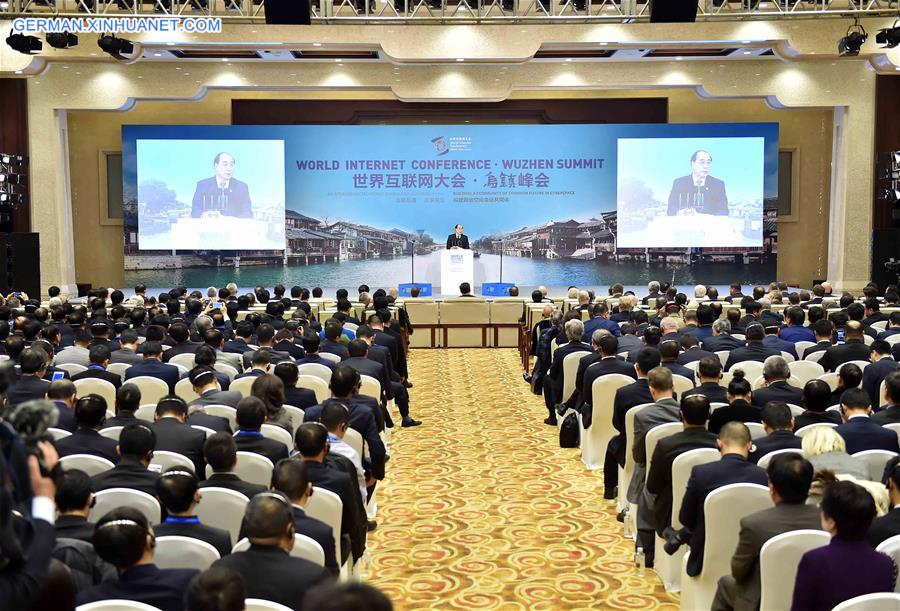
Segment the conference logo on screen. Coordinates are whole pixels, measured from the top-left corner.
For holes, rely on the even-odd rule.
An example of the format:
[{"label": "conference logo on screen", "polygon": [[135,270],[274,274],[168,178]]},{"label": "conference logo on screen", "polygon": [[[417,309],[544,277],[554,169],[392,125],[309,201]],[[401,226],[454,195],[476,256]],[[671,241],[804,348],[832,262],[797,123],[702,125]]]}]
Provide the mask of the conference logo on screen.
[{"label": "conference logo on screen", "polygon": [[431,140],[436,150],[436,156],[441,156],[446,154],[449,152],[449,148],[443,136],[439,136]]}]

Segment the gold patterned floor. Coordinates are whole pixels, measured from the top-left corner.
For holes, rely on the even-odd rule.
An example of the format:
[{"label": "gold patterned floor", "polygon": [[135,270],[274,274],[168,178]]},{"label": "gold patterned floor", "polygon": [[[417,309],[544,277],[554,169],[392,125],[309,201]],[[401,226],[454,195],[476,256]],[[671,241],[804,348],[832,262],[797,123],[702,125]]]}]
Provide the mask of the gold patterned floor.
[{"label": "gold patterned floor", "polygon": [[518,354],[515,349],[420,349],[410,354],[412,415],[425,423],[417,429],[397,429],[391,441],[388,477],[379,485],[379,528],[369,536],[372,559],[370,581],[388,594],[398,609],[528,609],[552,611],[574,609],[677,609],[677,597],[667,595],[652,570],[637,578],[632,564],[633,544],[623,538],[621,524],[616,521],[613,501],[603,501],[601,473],[586,471],[575,450],[559,449],[556,428],[542,424],[546,413],[541,399],[532,393],[521,378]]}]

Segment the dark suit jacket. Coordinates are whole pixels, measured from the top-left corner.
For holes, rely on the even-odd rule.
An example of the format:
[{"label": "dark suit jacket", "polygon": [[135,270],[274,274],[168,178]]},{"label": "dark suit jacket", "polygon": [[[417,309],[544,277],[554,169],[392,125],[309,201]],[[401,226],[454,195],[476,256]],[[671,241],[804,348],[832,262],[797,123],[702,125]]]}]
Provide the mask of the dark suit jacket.
[{"label": "dark suit jacket", "polygon": [[122,381],[120,376],[104,369],[98,369],[90,368],[71,377],[73,382],[85,379],[99,379],[112,383],[117,390],[120,388]]},{"label": "dark suit jacket", "polygon": [[113,464],[118,463],[119,457],[116,451],[117,444],[115,440],[102,436],[96,431],[92,429],[78,428],[73,434],[53,442],[61,458],[76,454],[89,454],[110,460]]},{"label": "dark suit jacket", "polygon": [[773,507],[756,512],[741,519],[738,544],[731,561],[731,574],[736,583],[733,601],[735,611],[756,611],[759,607],[761,594],[759,558],[762,547],[769,540],[778,535],[789,531],[806,529],[821,530],[819,510],[816,506],[803,503],[797,504],[783,502]]},{"label": "dark suit jacket", "polygon": [[701,343],[703,349],[710,352],[727,351],[735,350],[744,346],[744,343],[730,335],[722,334],[723,335],[711,336],[702,340]]},{"label": "dark suit jacket", "polygon": [[748,422],[761,422],[761,408],[741,400],[736,400],[726,407],[722,407],[712,412],[708,424],[708,430],[717,435],[724,424],[731,421]]},{"label": "dark suit jacket", "polygon": [[312,363],[324,365],[333,371],[336,367],[336,364],[329,360],[321,357],[318,353],[316,354],[309,354],[307,353],[305,357],[296,361],[296,363],[298,366],[305,363]]},{"label": "dark suit jacket", "polygon": [[[881,517],[876,518],[872,523],[868,532],[868,539],[873,548],[876,547],[885,540],[893,536],[900,534],[900,508],[893,508],[888,513]],[[57,521],[57,530],[59,533],[59,518]]]},{"label": "dark suit jacket", "polygon": [[6,393],[7,398],[11,407],[32,399],[44,399],[46,392],[49,387],[50,383],[33,375],[23,375],[18,378],[10,389]]},{"label": "dark suit jacket", "polygon": [[222,352],[237,354],[242,354],[248,350],[248,344],[242,337],[241,339],[235,338],[224,343]]},{"label": "dark suit jacket", "polygon": [[628,376],[636,380],[637,376],[634,366],[616,357],[607,357],[590,364],[585,370],[582,385],[582,395],[579,410],[582,415],[583,426],[588,429],[592,422],[592,406],[593,402],[592,389],[593,383],[597,378],[610,373],[616,373]]},{"label": "dark suit jacket", "polygon": [[882,381],[891,373],[900,368],[900,363],[890,358],[885,357],[876,362],[869,364],[863,371],[862,388],[868,392],[873,406],[879,406],[882,402],[882,398],[880,395],[880,386]]},{"label": "dark suit jacket", "polygon": [[67,538],[76,539],[92,543],[92,539],[94,530],[94,523],[90,522],[85,517],[74,515],[60,515],[56,518],[55,525],[57,539],[62,538]]},{"label": "dark suit jacket", "polygon": [[[271,366],[274,367],[278,363],[286,361],[294,361],[289,353],[275,350],[272,348],[260,348],[263,349],[267,349],[271,356]],[[245,371],[250,369],[252,359],[256,351],[251,349],[244,352],[242,356],[243,367]]]},{"label": "dark suit jacket", "polygon": [[349,358],[349,352],[346,346],[338,342],[334,342],[328,339],[323,339],[320,343],[320,352],[324,352],[334,354],[340,357],[342,361],[343,361]]},{"label": "dark suit jacket", "polygon": [[762,343],[767,347],[786,352],[790,354],[796,359],[798,357],[794,343],[780,338],[776,335],[766,335]]},{"label": "dark suit jacket", "polygon": [[765,387],[760,388],[752,392],[752,404],[762,407],[769,401],[781,401],[795,405],[800,406],[802,402],[802,389],[791,386],[785,381],[776,381]]},{"label": "dark suit jacket", "polygon": [[115,417],[107,419],[104,424],[104,428],[107,428],[117,426],[127,426],[133,424],[142,424],[149,425],[150,422],[135,417],[133,412],[121,409]]},{"label": "dark suit jacket", "polygon": [[546,377],[552,380],[553,388],[553,392],[552,396],[555,403],[559,403],[569,397],[562,397],[563,387],[563,362],[566,356],[578,352],[588,353],[593,351],[590,345],[580,341],[564,343],[559,346],[552,356],[552,361]]},{"label": "dark suit jacket", "polygon": [[469,249],[470,247],[468,238],[465,234],[461,234],[458,238],[455,232],[450,234],[449,233],[446,243],[446,248],[449,249],[453,247],[458,247],[464,249]]},{"label": "dark suit jacket", "polygon": [[169,387],[169,392],[174,394],[174,388],[180,378],[179,370],[176,366],[162,363],[153,358],[149,358],[140,363],[134,364],[126,370],[125,377],[126,382],[132,378],[143,376],[148,376],[160,379],[165,382]]},{"label": "dark suit jacket", "polygon": [[751,463],[738,454],[725,454],[719,461],[696,466],[692,470],[679,514],[679,519],[682,523],[690,546],[690,554],[687,566],[687,574],[694,577],[702,571],[705,537],[705,517],[704,504],[708,495],[716,489],[732,483],[750,483],[768,486],[768,480],[766,471]]},{"label": "dark suit jacket", "polygon": [[759,459],[771,452],[784,449],[800,449],[802,440],[790,431],[779,430],[773,432],[767,436],[753,441],[753,448],[749,456],[749,460],[755,464],[758,463]]},{"label": "dark suit jacket", "polygon": [[92,477],[92,487],[94,492],[119,487],[135,489],[156,497],[155,483],[158,477],[157,473],[150,471],[141,463],[128,459],[121,459],[114,468]]},{"label": "dark suit jacket", "polygon": [[862,451],[874,449],[881,449],[896,452],[900,452],[897,435],[894,431],[884,428],[869,418],[863,417],[854,417],[837,427],[836,431],[843,437],[846,444],[848,454],[853,454]]},{"label": "dark suit jacket", "polygon": [[136,352],[127,348],[121,348],[118,350],[111,352],[110,359],[110,364],[121,363],[132,365],[143,361],[143,357]]},{"label": "dark suit jacket", "polygon": [[[386,449],[380,437],[375,413],[377,406],[372,406],[362,401],[363,397],[356,395],[349,401],[341,400],[341,402],[349,406],[349,427],[360,433],[367,443],[372,475],[377,479],[383,479],[385,473]],[[304,422],[316,422],[325,406],[336,399],[328,399],[322,404],[313,406],[304,411]]]},{"label": "dark suit jacket", "polygon": [[205,471],[205,462],[203,452],[203,448],[206,438],[204,432],[193,428],[188,424],[179,422],[176,418],[167,417],[159,420],[150,425],[156,436],[156,443],[155,450],[175,452],[188,458],[194,465],[195,474],[201,479]]},{"label": "dark suit jacket", "polygon": [[669,196],[667,214],[673,217],[680,209],[689,208],[694,208],[700,213],[721,216],[728,216],[728,201],[724,182],[709,175],[705,178],[704,185],[700,187],[695,186],[692,175],[687,175],[674,180]]},{"label": "dark suit jacket", "polygon": [[299,408],[304,410],[309,407],[317,404],[316,397],[314,391],[305,388],[285,387],[285,395],[284,404]]},{"label": "dark suit jacket", "polygon": [[55,428],[73,432],[77,429],[77,425],[74,414],[74,409],[71,408],[63,402],[59,401],[53,401],[53,402],[57,409],[58,419]]},{"label": "dark suit jacket", "polygon": [[695,382],[695,375],[692,370],[675,362],[666,362],[661,364],[664,367],[670,370],[673,375],[678,375],[688,378],[691,382]]},{"label": "dark suit jacket", "polygon": [[232,177],[228,183],[228,187],[223,189],[219,188],[216,176],[198,181],[193,197],[191,214],[192,218],[199,218],[205,210],[219,210],[223,216],[243,218],[253,218],[252,205],[247,184]]},{"label": "dark suit jacket", "polygon": [[155,564],[137,566],[121,573],[117,582],[106,582],[79,593],[76,600],[78,605],[110,599],[123,599],[145,603],[165,611],[182,611],[185,607],[184,601],[189,583],[199,571],[192,569],[159,569]]},{"label": "dark suit jacket", "polygon": [[387,376],[387,373],[383,365],[379,363],[364,357],[352,357],[342,361],[341,365],[351,367],[360,373],[360,375],[367,375],[374,378],[380,382],[383,399],[391,399],[393,396],[390,381]]},{"label": "dark suit jacket", "polygon": [[690,450],[701,448],[716,448],[716,436],[703,428],[688,428],[683,431],[659,440],[652,456],[646,482],[646,490],[656,496],[654,507],[655,524],[657,533],[671,526],[673,497],[672,488],[672,465],[678,456]]},{"label": "dark suit jacket", "polygon": [[761,342],[750,342],[747,346],[735,349],[730,352],[725,368],[728,371],[734,364],[745,361],[750,361],[763,362],[770,356],[774,355],[781,356],[781,351],[764,346]]},{"label": "dark suit jacket", "polygon": [[299,359],[305,357],[305,352],[303,348],[292,341],[288,340],[283,340],[275,343],[273,346],[274,350],[287,353],[294,359]]},{"label": "dark suit jacket", "polygon": [[833,346],[830,340],[825,340],[827,341],[818,342],[813,346],[809,347],[803,352],[802,357],[804,359],[813,353],[823,351]]},{"label": "dark suit jacket", "polygon": [[896,423],[900,423],[900,405],[888,405],[886,408],[879,412],[871,415],[871,419],[872,421],[881,425]]},{"label": "dark suit jacket", "polygon": [[840,413],[831,411],[827,411],[822,413],[813,412],[806,410],[800,415],[795,417],[795,431],[811,424],[824,423],[832,423],[838,425],[842,423],[842,419]]},{"label": "dark suit jacket", "polygon": [[210,415],[205,413],[201,410],[197,410],[189,415],[186,422],[190,426],[196,425],[211,429],[216,432],[225,432],[231,434],[232,432],[230,425],[229,420],[223,417]]},{"label": "dark suit jacket", "polygon": [[203,343],[187,340],[176,345],[163,352],[163,361],[167,363],[171,360],[172,357],[182,354],[194,354]]},{"label": "dark suit jacket", "polygon": [[210,405],[221,405],[236,408],[238,403],[243,397],[240,392],[210,389],[206,391],[199,397],[193,400],[189,404],[190,407],[200,407]]},{"label": "dark suit jacket", "polygon": [[325,568],[334,575],[338,575],[340,569],[336,559],[335,541],[331,527],[323,522],[307,515],[304,509],[294,504],[292,508],[296,533],[304,535],[314,540],[322,547],[325,557]]},{"label": "dark suit jacket", "polygon": [[[322,463],[307,461],[305,462],[312,484],[316,486],[329,490],[339,496],[342,502],[342,510],[341,535],[349,537],[351,541],[358,539],[361,520],[365,520],[365,516],[360,514],[360,510],[358,498],[359,490],[357,481],[348,474],[337,469],[328,467]],[[355,496],[352,488],[356,488],[357,493]],[[341,557],[345,557],[344,552]]]},{"label": "dark suit jacket", "polygon": [[683,393],[682,399],[692,395],[701,395],[706,396],[710,403],[727,403],[727,389],[719,384],[714,382],[705,382]]},{"label": "dark suit jacket", "polygon": [[825,353],[819,361],[826,372],[836,371],[839,366],[847,362],[855,360],[869,361],[870,355],[870,348],[861,340],[849,340],[844,344],[839,344],[826,349]]},{"label": "dark suit jacket", "polygon": [[250,498],[259,493],[267,491],[267,487],[241,480],[235,473],[214,473],[208,478],[199,484],[199,488],[210,487],[218,487],[236,491]]},{"label": "dark suit jacket", "polygon": [[654,403],[649,390],[649,386],[646,378],[642,378],[629,385],[619,388],[615,394],[613,408],[613,424],[619,434],[609,442],[607,452],[614,454],[620,466],[624,466],[627,447],[627,440],[625,436],[625,414],[632,408],[643,403]]},{"label": "dark suit jacket", "polygon": [[261,434],[245,431],[238,431],[234,436],[234,438],[238,451],[254,452],[268,458],[274,465],[281,459],[288,458],[288,448],[282,443],[273,439],[265,438]]},{"label": "dark suit jacket", "polygon": [[683,365],[700,360],[707,357],[719,358],[714,353],[699,347],[694,347],[679,354],[676,360],[677,363]]},{"label": "dark suit jacket", "polygon": [[153,527],[156,537],[173,536],[189,537],[203,541],[215,547],[221,557],[227,556],[231,551],[232,547],[231,536],[228,531],[198,523],[180,523],[167,521]]},{"label": "dark suit jacket", "polygon": [[330,575],[326,569],[306,560],[293,557],[280,548],[252,545],[247,551],[231,554],[215,562],[212,566],[229,568],[239,573],[243,578],[247,598],[256,598],[279,603],[296,611],[301,609],[303,599],[309,589],[329,579]]}]

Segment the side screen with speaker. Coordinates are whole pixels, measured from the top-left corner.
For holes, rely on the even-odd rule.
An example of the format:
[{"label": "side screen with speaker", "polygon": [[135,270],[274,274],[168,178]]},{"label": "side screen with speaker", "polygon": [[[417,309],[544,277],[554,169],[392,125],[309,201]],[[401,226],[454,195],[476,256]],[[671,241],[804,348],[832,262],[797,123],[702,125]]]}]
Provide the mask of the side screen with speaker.
[{"label": "side screen with speaker", "polygon": [[4,295],[14,291],[24,291],[29,297],[39,299],[41,294],[39,239],[39,233],[9,233],[0,235],[0,290]]},{"label": "side screen with speaker", "polygon": [[311,21],[309,0],[266,0],[265,5],[265,23],[275,25],[310,25]]},{"label": "side screen with speaker", "polygon": [[650,21],[658,23],[690,23],[695,22],[698,8],[698,0],[651,0],[650,5]]}]

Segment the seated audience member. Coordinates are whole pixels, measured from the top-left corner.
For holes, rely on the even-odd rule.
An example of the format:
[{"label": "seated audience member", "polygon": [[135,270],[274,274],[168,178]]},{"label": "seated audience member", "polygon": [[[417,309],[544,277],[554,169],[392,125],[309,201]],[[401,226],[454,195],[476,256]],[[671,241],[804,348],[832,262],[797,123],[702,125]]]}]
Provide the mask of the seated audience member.
[{"label": "seated audience member", "polygon": [[583,333],[584,337],[591,337],[596,330],[603,329],[607,331],[616,337],[621,336],[621,331],[619,325],[610,319],[610,315],[609,308],[606,303],[601,302],[594,305],[591,312],[592,316],[590,319],[584,322],[584,329]]},{"label": "seated audience member", "polygon": [[316,587],[311,590],[306,597],[302,611],[393,611],[393,605],[386,595],[373,586],[364,583],[342,582],[333,582]]},{"label": "seated audience member", "polygon": [[323,365],[333,370],[336,364],[330,360],[321,356],[320,351],[320,346],[321,340],[318,334],[311,330],[307,329],[301,336],[301,344],[304,350],[305,354],[304,358],[296,360],[296,364],[299,365],[306,363],[314,363]]},{"label": "seated audience member", "polygon": [[266,349],[260,349],[252,352],[249,369],[243,373],[238,375],[235,379],[239,379],[249,377],[258,377],[268,373],[272,360],[270,351]]},{"label": "seated audience member", "polygon": [[780,330],[779,335],[781,339],[795,344],[802,341],[816,342],[815,335],[812,329],[803,326],[806,318],[805,311],[801,308],[797,306],[791,306],[785,312],[786,326]]},{"label": "seated audience member", "polygon": [[205,465],[203,457],[203,448],[206,437],[203,431],[193,428],[186,422],[188,409],[187,405],[184,400],[176,396],[168,396],[161,399],[157,405],[155,416],[155,422],[149,426],[155,433],[156,443],[153,450],[175,452],[189,459],[194,465],[195,473],[204,473]]},{"label": "seated audience member", "polygon": [[234,439],[230,434],[220,432],[208,437],[204,445],[204,455],[206,461],[213,471],[212,475],[199,483],[199,488],[210,487],[216,487],[225,488],[236,491],[250,498],[262,492],[266,492],[266,487],[242,480],[234,471],[237,461],[237,447]]},{"label": "seated audience member", "polygon": [[718,611],[759,608],[761,594],[760,571],[760,551],[767,541],[780,534],[796,530],[810,529],[817,530],[821,529],[818,507],[806,503],[813,476],[813,466],[799,454],[790,453],[773,457],[768,467],[769,489],[774,507],[755,512],[741,519],[739,541],[731,561],[731,573],[720,578],[712,607]]},{"label": "seated audience member", "polygon": [[281,442],[264,437],[260,431],[262,424],[266,422],[266,407],[261,399],[252,396],[243,398],[238,404],[236,417],[238,429],[234,436],[237,451],[255,452],[269,459],[274,465],[280,460],[288,457],[288,448]]},{"label": "seated audience member", "polygon": [[791,376],[791,372],[786,360],[779,356],[770,360],[764,364],[763,369],[764,386],[752,392],[752,404],[762,406],[771,401],[780,401],[799,406],[802,401],[802,390],[791,385],[787,382]]},{"label": "seated audience member", "polygon": [[700,359],[697,370],[700,383],[694,388],[683,393],[682,398],[694,395],[701,395],[706,396],[710,403],[727,403],[727,389],[719,383],[722,377],[722,369],[721,362],[717,356],[713,356]]},{"label": "seated audience member", "polygon": [[46,398],[54,404],[58,415],[55,427],[56,428],[70,432],[74,432],[77,427],[75,416],[74,408],[77,402],[77,391],[74,383],[70,380],[63,379],[51,382],[47,388]]},{"label": "seated audience member", "polygon": [[305,508],[313,491],[305,463],[298,460],[283,460],[278,463],[273,471],[272,486],[274,490],[283,494],[290,500],[296,534],[301,534],[311,538],[321,546],[325,554],[325,566],[335,577],[339,572],[336,556],[334,535],[331,527],[317,519],[311,517],[306,514]]},{"label": "seated audience member", "polygon": [[899,453],[898,438],[895,432],[885,428],[870,419],[871,406],[868,395],[865,391],[858,389],[852,389],[845,392],[841,399],[841,406],[844,423],[837,427],[836,432],[842,436],[846,442],[848,454],[854,454],[865,450],[880,449]]},{"label": "seated audience member", "polygon": [[271,374],[266,374],[257,377],[251,388],[251,395],[259,399],[264,403],[266,410],[266,422],[283,428],[289,433],[293,432],[291,416],[283,407],[285,400],[284,385],[280,378]]},{"label": "seated audience member", "polygon": [[100,435],[99,430],[104,427],[107,407],[106,402],[100,395],[90,394],[79,399],[75,407],[75,419],[78,426],[75,432],[68,436],[54,442],[60,457],[76,454],[88,454],[104,458],[115,464],[119,458],[116,451],[116,441]]},{"label": "seated audience member", "polygon": [[592,341],[597,347],[597,358],[591,362],[590,357],[582,357],[581,363],[588,358],[588,362],[582,374],[580,402],[576,409],[582,414],[583,425],[586,429],[591,426],[593,411],[593,384],[596,379],[606,374],[615,373],[625,375],[636,380],[637,376],[635,367],[616,356],[622,338],[617,338],[605,333],[596,338],[597,331]]},{"label": "seated audience member", "polygon": [[857,321],[848,321],[844,328],[845,341],[825,349],[825,353],[818,362],[828,372],[836,371],[842,364],[856,360],[869,361],[870,351],[863,338],[864,334],[862,324]]},{"label": "seated audience member", "polygon": [[[885,404],[893,407],[900,403],[900,378],[894,384],[894,397],[881,395],[881,384],[900,369],[900,363],[892,359],[890,355],[891,346],[886,342],[876,340],[870,347],[871,351],[870,356],[872,363],[863,370],[862,387],[869,395],[873,406],[881,406]],[[889,422],[900,422],[900,414],[895,413],[899,411],[895,409],[893,415],[874,419],[883,424]],[[889,390],[890,383],[885,382],[886,390]]]},{"label": "seated audience member", "polygon": [[749,457],[750,462],[758,463],[760,458],[771,452],[786,449],[795,449],[800,450],[802,440],[792,433],[794,422],[791,410],[784,401],[770,401],[764,404],[761,413],[761,419],[767,436],[754,440],[754,448]]},{"label": "seated audience member", "polygon": [[178,536],[194,538],[210,544],[216,549],[221,557],[228,555],[232,547],[231,536],[228,531],[202,524],[199,518],[194,515],[194,509],[203,497],[198,490],[198,481],[195,474],[181,467],[176,466],[166,470],[156,481],[157,496],[167,515],[163,523],[155,526],[154,530],[157,537],[168,536]]},{"label": "seated audience member", "polygon": [[292,359],[297,359],[305,357],[305,353],[302,347],[294,341],[294,333],[288,328],[283,328],[276,333],[273,348],[275,351],[289,354]]},{"label": "seated audience member", "polygon": [[809,356],[815,353],[824,351],[833,346],[832,336],[834,332],[834,324],[829,320],[822,318],[809,325],[813,331],[815,336],[815,345],[807,348],[800,356],[807,361]]},{"label": "seated audience member", "polygon": [[167,383],[170,395],[175,393],[175,386],[180,378],[179,370],[176,366],[162,363],[162,342],[147,340],[140,346],[145,360],[129,367],[125,373],[125,381],[135,377],[146,376],[157,378]]},{"label": "seated audience member", "polygon": [[299,408],[304,410],[318,403],[314,391],[307,388],[300,388],[296,387],[299,376],[298,366],[295,363],[285,362],[277,364],[274,370],[274,374],[282,381],[284,389],[284,404]]},{"label": "seated audience member", "polygon": [[599,342],[605,336],[610,336],[609,332],[602,329],[598,329],[593,332],[591,336],[591,343],[592,351],[585,354],[578,359],[578,367],[576,372],[574,389],[568,398],[563,397],[564,402],[556,406],[556,410],[559,415],[563,414],[569,409],[573,409],[578,410],[582,402],[582,398],[584,389],[584,376],[587,368],[601,359],[599,348]]},{"label": "seated audience member", "polygon": [[712,335],[702,340],[701,344],[703,349],[710,352],[730,351],[742,347],[744,343],[731,335],[731,325],[729,321],[725,319],[717,319],[712,325]]},{"label": "seated audience member", "polygon": [[687,574],[693,577],[701,573],[703,565],[705,534],[705,519],[704,504],[708,495],[716,489],[729,484],[739,483],[768,484],[768,478],[765,471],[747,460],[752,443],[749,429],[742,422],[727,422],[720,431],[717,443],[722,456],[719,461],[697,466],[692,469],[688,484],[679,513],[679,519],[683,525],[682,529],[667,539],[665,551],[672,555],[684,541],[690,545],[690,553],[687,564]]},{"label": "seated audience member", "polygon": [[730,353],[725,366],[726,370],[730,371],[735,364],[746,361],[764,362],[770,356],[781,356],[780,350],[768,347],[763,344],[765,333],[763,326],[757,323],[748,326],[745,333],[746,341],[746,346],[734,349]]},{"label": "seated audience member", "polygon": [[[194,355],[194,366],[204,368],[213,371],[216,380],[220,388],[225,391],[229,390],[231,380],[228,375],[215,369],[217,358],[216,351],[210,346],[204,344],[199,347]],[[189,372],[182,374],[182,378],[189,378]]]},{"label": "seated audience member", "polygon": [[164,351],[163,356],[163,361],[167,363],[175,356],[181,354],[194,354],[201,345],[204,345],[200,342],[195,342],[190,340],[190,332],[187,325],[183,323],[174,323],[169,328],[169,334],[176,342],[174,346]]},{"label": "seated audience member", "polygon": [[117,450],[119,455],[119,460],[115,467],[92,477],[92,488],[96,492],[110,488],[122,487],[134,489],[156,496],[155,484],[158,474],[148,469],[156,442],[155,436],[149,425],[141,424],[132,424],[124,427],[120,434]]},{"label": "seated audience member", "polygon": [[115,417],[106,420],[105,427],[122,426],[141,423],[150,424],[138,418],[134,415],[140,406],[141,396],[141,392],[137,385],[125,382],[116,392]]},{"label": "seated audience member", "polygon": [[826,411],[831,405],[831,390],[828,384],[822,380],[814,379],[805,384],[802,393],[801,407],[805,409],[801,415],[795,417],[795,431],[811,424],[825,423],[842,424],[841,412],[835,411]]},{"label": "seated audience member", "polygon": [[342,326],[341,322],[333,318],[326,321],[323,326],[323,330],[320,336],[320,351],[337,355],[343,360],[349,359],[349,354],[346,347],[342,341]]},{"label": "seated audience member", "polygon": [[189,410],[188,424],[203,426],[210,428],[218,432],[231,432],[230,424],[226,418],[206,414],[203,410],[204,406],[215,405],[222,405],[235,408],[243,396],[238,391],[227,391],[219,390],[216,379],[211,369],[201,367],[196,367],[189,372],[189,377],[193,389],[199,396],[188,404]]},{"label": "seated audience member", "polygon": [[77,598],[78,606],[98,601],[120,599],[144,603],[165,611],[184,611],[184,595],[190,581],[199,572],[194,569],[159,569],[153,562],[153,552],[155,545],[155,535],[142,512],[130,507],[121,507],[108,512],[97,523],[93,540],[94,546],[100,557],[116,567],[120,573],[118,582],[107,582],[80,593]]},{"label": "seated audience member", "polygon": [[632,408],[638,405],[653,402],[647,378],[649,371],[656,367],[660,366],[661,361],[659,351],[654,348],[645,348],[638,353],[635,369],[638,379],[633,383],[618,389],[615,394],[613,406],[613,425],[619,433],[608,442],[604,463],[604,499],[612,499],[616,497],[616,488],[619,484],[618,479],[618,466],[624,466],[627,440],[625,434],[625,414]]},{"label": "seated audience member", "polygon": [[868,480],[872,477],[867,464],[864,460],[850,456],[847,452],[845,440],[836,432],[835,427],[816,427],[805,434],[802,440],[802,448],[804,456],[812,463],[816,473],[827,470],[839,475],[848,475],[859,480]]},{"label": "seated audience member", "polygon": [[684,333],[680,339],[680,344],[682,351],[678,356],[676,360],[678,364],[684,365],[710,357],[716,357],[715,353],[705,350],[700,347],[700,340],[696,333]]},{"label": "seated audience member", "polygon": [[235,329],[235,333],[233,338],[224,342],[222,349],[223,352],[231,354],[243,355],[249,348],[250,343],[254,330],[253,323],[245,319],[236,325]]},{"label": "seated audience member", "polygon": [[337,469],[328,467],[325,462],[325,458],[328,453],[328,432],[321,423],[305,423],[295,432],[295,446],[301,458],[306,464],[310,480],[315,486],[327,489],[339,496],[342,502],[341,538],[347,540],[342,543],[341,562],[348,557],[351,546],[354,552],[354,558],[358,558],[365,548],[366,526],[366,515],[357,491],[355,478],[351,479],[350,475]]},{"label": "seated audience member", "polygon": [[579,318],[569,318],[564,325],[564,331],[566,342],[558,341],[558,348],[552,353],[550,366],[543,381],[544,398],[549,414],[544,424],[556,424],[557,416],[555,405],[568,398],[563,396],[563,360],[570,354],[578,352],[591,352],[591,346],[583,342],[584,332],[584,324]]},{"label": "seated audience member", "polygon": [[57,538],[68,538],[91,542],[94,531],[94,524],[88,521],[88,517],[93,504],[93,495],[91,479],[85,472],[77,469],[70,469],[61,472],[57,478],[57,485],[55,499],[58,515],[55,522],[56,534]]},{"label": "seated audience member", "polygon": [[89,356],[90,364],[87,370],[76,374],[71,378],[73,382],[85,379],[100,379],[109,382],[117,389],[121,386],[121,376],[106,370],[110,362],[110,352],[107,346],[98,344],[91,347],[89,351]]},{"label": "seated audience member", "polygon": [[247,506],[243,526],[251,545],[247,551],[230,554],[214,563],[211,568],[225,568],[234,570],[243,577],[247,598],[257,598],[282,604],[294,610],[299,610],[307,590],[329,578],[329,571],[305,559],[293,557],[289,554],[294,545],[295,530],[291,504],[280,493],[268,492],[254,497]]},{"label": "seated audience member", "polygon": [[215,362],[220,362],[231,367],[239,374],[243,369],[242,362],[242,357],[243,351],[239,354],[224,351],[227,333],[229,333],[228,328],[224,327],[222,329],[216,328],[206,330],[202,335],[205,344],[213,350],[213,354],[215,358]]},{"label": "seated audience member", "polygon": [[888,318],[888,323],[884,331],[881,331],[876,337],[877,340],[885,340],[892,335],[900,333],[900,312],[892,312]]},{"label": "seated audience member", "polygon": [[661,366],[670,370],[673,375],[679,375],[688,379],[691,383],[695,383],[695,375],[692,370],[676,362],[680,346],[680,342],[675,340],[660,341],[659,348],[661,359]]},{"label": "seated audience member", "polygon": [[[838,373],[837,388],[831,394],[830,405],[839,405],[843,394],[847,390],[859,388],[863,377],[862,370],[855,364],[851,363],[847,363],[839,369]],[[875,403],[872,405],[879,405]]]},{"label": "seated audience member", "polygon": [[244,611],[245,605],[246,592],[242,576],[234,570],[221,567],[212,567],[192,578],[188,587],[186,603],[186,611]]},{"label": "seated audience member", "polygon": [[47,369],[47,362],[43,351],[37,348],[27,348],[21,351],[18,362],[20,374],[18,378],[6,392],[6,398],[9,406],[13,407],[23,402],[35,399],[44,399],[51,383],[43,379]]},{"label": "seated audience member", "polygon": [[352,463],[359,488],[361,499],[367,499],[367,479],[360,454],[343,440],[346,433],[349,428],[349,407],[338,401],[331,401],[320,411],[319,422],[328,430],[329,453],[345,457]]},{"label": "seated audience member", "polygon": [[75,331],[73,345],[58,352],[55,357],[55,361],[56,365],[69,364],[77,364],[86,367],[90,366],[89,353],[89,348],[92,338],[90,332],[80,328]]},{"label": "seated audience member", "polygon": [[120,339],[120,349],[110,352],[110,363],[114,364],[118,363],[132,365],[143,361],[143,357],[138,352],[138,333],[134,330],[129,329],[122,332]]},{"label": "seated audience member", "polygon": [[791,609],[815,611],[828,611],[845,600],[873,592],[891,592],[894,588],[896,569],[891,558],[874,550],[866,539],[866,535],[875,515],[875,504],[871,495],[862,487],[850,481],[837,481],[826,488],[820,505],[822,527],[832,535],[831,544],[806,552],[800,560],[795,581]]},{"label": "seated audience member", "polygon": [[717,409],[711,413],[709,420],[709,431],[717,435],[724,424],[731,421],[746,422],[761,422],[761,412],[759,407],[751,404],[751,384],[744,376],[743,370],[735,370],[731,381],[728,386],[726,395],[729,405]]},{"label": "seated audience member", "polygon": [[[900,467],[895,463],[888,473],[887,482],[890,499],[890,511],[886,514],[875,519],[869,529],[867,537],[871,546],[876,547],[889,538],[900,534]],[[57,520],[57,531],[59,528]]]},{"label": "seated audience member", "polygon": [[244,369],[248,369],[251,365],[253,356],[257,351],[265,350],[269,352],[270,356],[270,363],[276,364],[283,361],[292,361],[293,359],[289,353],[275,350],[274,346],[275,328],[270,324],[264,323],[259,325],[256,332],[258,350],[251,349],[245,352],[242,356]]},{"label": "seated audience member", "polygon": [[780,328],[778,324],[767,321],[765,328],[765,336],[763,342],[764,346],[778,350],[781,353],[787,353],[796,360],[797,355],[794,343],[780,338],[778,334]]}]

